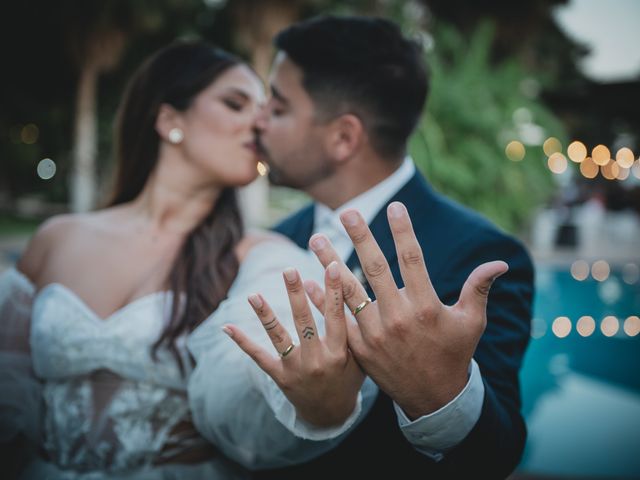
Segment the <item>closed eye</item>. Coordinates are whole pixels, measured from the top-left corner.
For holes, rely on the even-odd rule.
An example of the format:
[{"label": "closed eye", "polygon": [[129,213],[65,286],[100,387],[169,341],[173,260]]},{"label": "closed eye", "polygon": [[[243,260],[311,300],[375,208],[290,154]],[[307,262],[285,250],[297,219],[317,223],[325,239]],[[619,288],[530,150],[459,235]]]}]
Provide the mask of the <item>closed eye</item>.
[{"label": "closed eye", "polygon": [[237,101],[232,99],[225,99],[224,102],[229,108],[235,111],[241,111],[244,105]]}]

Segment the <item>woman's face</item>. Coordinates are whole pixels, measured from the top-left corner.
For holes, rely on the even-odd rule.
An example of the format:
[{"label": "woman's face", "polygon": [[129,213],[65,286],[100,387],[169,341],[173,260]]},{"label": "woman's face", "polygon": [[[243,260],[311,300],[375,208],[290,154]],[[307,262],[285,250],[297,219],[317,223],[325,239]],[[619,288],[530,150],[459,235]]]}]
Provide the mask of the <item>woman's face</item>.
[{"label": "woman's face", "polygon": [[188,161],[201,170],[203,181],[213,181],[220,186],[235,186],[246,185],[256,178],[258,159],[255,140],[254,123],[265,98],[264,89],[262,83],[253,71],[245,65],[237,65],[226,70],[211,84],[197,95],[188,109],[180,114],[184,138],[180,145]]}]

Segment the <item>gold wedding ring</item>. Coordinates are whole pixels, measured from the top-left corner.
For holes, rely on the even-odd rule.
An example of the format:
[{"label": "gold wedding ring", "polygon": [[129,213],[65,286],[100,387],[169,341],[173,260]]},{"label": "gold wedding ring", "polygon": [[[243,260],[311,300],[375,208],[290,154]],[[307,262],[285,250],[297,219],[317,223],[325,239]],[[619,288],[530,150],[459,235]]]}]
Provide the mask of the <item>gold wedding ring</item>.
[{"label": "gold wedding ring", "polygon": [[281,353],[280,354],[281,358],[282,358],[286,357],[294,348],[296,346],[292,343]]},{"label": "gold wedding ring", "polygon": [[372,303],[372,302],[371,298],[367,297],[366,300],[361,303],[357,306],[355,308],[352,312],[353,315],[355,316],[363,310],[368,304]]}]

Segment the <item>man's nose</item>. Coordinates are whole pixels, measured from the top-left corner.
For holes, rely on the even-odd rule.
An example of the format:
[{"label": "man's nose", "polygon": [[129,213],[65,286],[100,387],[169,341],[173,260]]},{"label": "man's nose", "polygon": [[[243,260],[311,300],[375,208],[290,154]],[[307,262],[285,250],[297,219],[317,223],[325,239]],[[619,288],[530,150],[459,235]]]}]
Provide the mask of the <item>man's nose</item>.
[{"label": "man's nose", "polygon": [[254,123],[254,128],[258,131],[263,131],[267,128],[268,120],[268,107],[265,105],[260,107],[256,115]]}]

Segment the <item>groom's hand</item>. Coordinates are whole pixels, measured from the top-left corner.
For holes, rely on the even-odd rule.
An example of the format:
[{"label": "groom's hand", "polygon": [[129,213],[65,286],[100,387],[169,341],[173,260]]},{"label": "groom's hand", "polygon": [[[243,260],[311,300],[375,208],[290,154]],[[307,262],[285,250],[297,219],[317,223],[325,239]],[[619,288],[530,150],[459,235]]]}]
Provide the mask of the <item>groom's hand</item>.
[{"label": "groom's hand", "polygon": [[[386,260],[363,218],[356,210],[347,210],[341,214],[341,219],[352,241],[367,279],[376,296],[376,301],[368,304],[366,291],[349,270],[341,263],[345,302],[354,314],[356,322],[348,322],[348,343],[358,362],[369,376],[413,419],[433,412],[445,405],[460,393],[468,381],[468,367],[486,325],[486,308],[488,294],[494,279],[509,269],[505,262],[497,261],[482,264],[471,273],[464,285],[457,303],[451,307],[441,303],[431,283],[420,246],[415,236],[406,208],[397,201],[388,207],[388,218],[395,244],[401,273],[405,288],[398,289]],[[317,235],[310,240],[310,245],[324,266],[339,259],[325,236]]]},{"label": "groom's hand", "polygon": [[299,273],[293,269],[286,270],[283,274],[299,342],[295,344],[289,333],[281,324],[264,298],[258,294],[250,295],[249,301],[280,356],[274,357],[235,326],[225,325],[224,330],[277,384],[295,407],[298,414],[306,421],[319,427],[335,426],[344,422],[354,410],[358,394],[364,380],[364,375],[348,349],[342,280],[337,262],[327,262],[325,276],[326,299],[323,299],[326,337],[320,338]]}]

